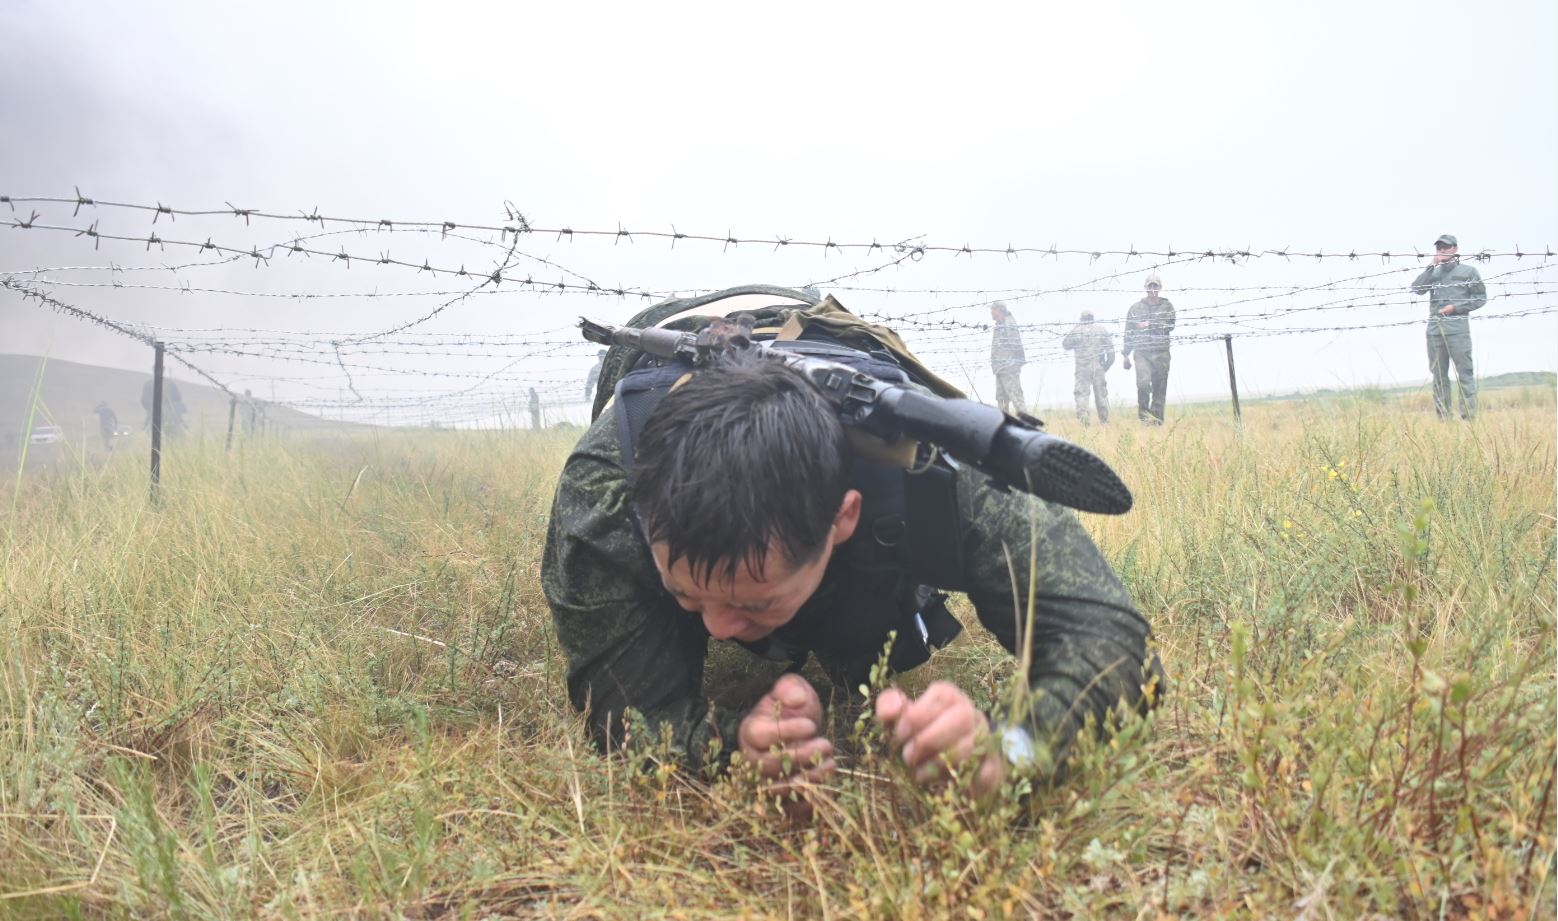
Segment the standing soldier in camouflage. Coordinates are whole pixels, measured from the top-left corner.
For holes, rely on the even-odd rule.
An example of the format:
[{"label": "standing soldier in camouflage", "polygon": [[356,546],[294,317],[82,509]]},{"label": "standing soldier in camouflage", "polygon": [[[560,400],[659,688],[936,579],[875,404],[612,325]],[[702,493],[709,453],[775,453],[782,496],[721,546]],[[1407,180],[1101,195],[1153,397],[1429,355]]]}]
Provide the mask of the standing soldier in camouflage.
[{"label": "standing soldier in camouflage", "polygon": [[1453,360],[1459,385],[1458,401],[1461,418],[1470,420],[1477,414],[1477,388],[1474,371],[1468,314],[1486,304],[1486,289],[1477,269],[1459,262],[1457,237],[1444,233],[1435,242],[1436,251],[1431,263],[1413,282],[1412,290],[1415,295],[1430,293],[1427,346],[1436,414],[1441,419],[1451,418],[1449,366]]},{"label": "standing soldier in camouflage", "polygon": [[1025,362],[1025,354],[1020,332],[1012,315],[1003,302],[997,301],[990,305],[991,315],[994,322],[992,341],[991,361],[996,380],[996,406],[1003,411],[1018,412],[1026,409],[1020,377],[1021,369]]},{"label": "standing soldier in camouflage", "polygon": [[1112,336],[1106,328],[1096,323],[1093,311],[1082,311],[1079,322],[1062,340],[1063,349],[1075,352],[1074,391],[1077,417],[1084,426],[1089,424],[1089,397],[1095,401],[1100,423],[1107,424],[1109,415],[1107,383],[1105,373],[1113,364],[1114,352]]},{"label": "standing soldier in camouflage", "polygon": [[1136,355],[1136,379],[1139,417],[1142,422],[1162,425],[1163,421],[1170,364],[1170,337],[1176,322],[1175,308],[1168,299],[1160,297],[1162,282],[1157,272],[1148,274],[1145,285],[1146,296],[1131,306],[1126,315],[1123,343],[1123,369],[1132,369],[1132,353]]}]

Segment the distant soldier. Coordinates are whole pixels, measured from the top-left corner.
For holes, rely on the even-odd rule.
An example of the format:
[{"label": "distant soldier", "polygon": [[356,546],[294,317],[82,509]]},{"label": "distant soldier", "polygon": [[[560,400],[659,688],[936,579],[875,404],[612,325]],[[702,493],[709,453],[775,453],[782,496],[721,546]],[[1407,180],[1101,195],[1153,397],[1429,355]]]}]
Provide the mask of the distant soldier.
[{"label": "distant soldier", "polygon": [[1003,411],[1024,411],[1026,407],[1021,384],[1020,374],[1025,358],[1021,335],[1014,318],[1003,302],[997,301],[990,305],[991,315],[994,322],[992,341],[991,361],[996,380],[996,406]]},{"label": "distant soldier", "polygon": [[1077,417],[1083,425],[1089,424],[1089,396],[1095,401],[1100,423],[1107,424],[1109,415],[1107,383],[1105,373],[1113,364],[1115,352],[1111,333],[1096,321],[1093,311],[1082,311],[1079,322],[1062,340],[1063,349],[1074,351],[1075,358],[1074,379],[1074,394]]},{"label": "distant soldier", "polygon": [[533,387],[528,390],[528,400],[529,412],[531,417],[532,429],[539,430],[541,426],[540,400],[537,391]]},{"label": "distant soldier", "polygon": [[1122,350],[1124,370],[1131,370],[1133,351],[1136,357],[1136,379],[1139,417],[1142,422],[1163,424],[1170,363],[1170,337],[1176,322],[1175,309],[1169,300],[1158,296],[1163,286],[1160,277],[1154,272],[1148,275],[1145,285],[1146,296],[1131,306],[1126,316]]},{"label": "distant soldier", "polygon": [[93,411],[99,417],[100,429],[100,435],[106,452],[111,452],[113,448],[113,439],[118,427],[117,415],[106,402],[100,402]]},{"label": "distant soldier", "polygon": [[[186,408],[177,385],[174,381],[165,378],[163,384],[163,413],[162,426],[163,434],[169,437],[175,437],[182,434],[186,427],[185,418]],[[143,386],[140,402],[146,414],[143,423],[143,429],[149,429],[153,418],[153,404],[154,384],[153,380],[147,380]]]},{"label": "distant soldier", "polygon": [[590,401],[594,399],[596,389],[602,369],[607,350],[603,349],[597,353],[597,361],[587,374],[584,396],[585,400]]},{"label": "distant soldier", "polygon": [[1459,262],[1457,237],[1444,233],[1435,242],[1436,252],[1430,264],[1413,282],[1412,290],[1415,295],[1430,294],[1427,345],[1436,414],[1441,420],[1451,416],[1449,365],[1453,360],[1459,385],[1458,401],[1461,418],[1469,420],[1475,417],[1477,410],[1477,387],[1474,372],[1468,314],[1486,304],[1486,289],[1477,269]]}]

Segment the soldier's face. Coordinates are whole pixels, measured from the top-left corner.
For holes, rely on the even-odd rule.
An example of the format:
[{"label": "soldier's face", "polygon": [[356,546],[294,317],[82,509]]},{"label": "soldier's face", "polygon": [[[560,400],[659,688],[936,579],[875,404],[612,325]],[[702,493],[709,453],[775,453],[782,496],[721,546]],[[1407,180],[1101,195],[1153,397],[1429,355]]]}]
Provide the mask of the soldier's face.
[{"label": "soldier's face", "polygon": [[1149,301],[1155,301],[1158,297],[1161,290],[1161,286],[1155,285],[1146,285],[1146,296]]},{"label": "soldier's face", "polygon": [[650,549],[665,588],[683,609],[700,615],[711,637],[723,640],[757,641],[788,623],[819,586],[835,547],[853,536],[860,512],[860,492],[848,490],[821,552],[812,560],[795,566],[779,548],[770,548],[765,558],[761,580],[744,564],[738,566],[735,575],[727,580],[718,570],[707,583],[699,583],[685,558],[668,566],[668,545],[654,542]]}]

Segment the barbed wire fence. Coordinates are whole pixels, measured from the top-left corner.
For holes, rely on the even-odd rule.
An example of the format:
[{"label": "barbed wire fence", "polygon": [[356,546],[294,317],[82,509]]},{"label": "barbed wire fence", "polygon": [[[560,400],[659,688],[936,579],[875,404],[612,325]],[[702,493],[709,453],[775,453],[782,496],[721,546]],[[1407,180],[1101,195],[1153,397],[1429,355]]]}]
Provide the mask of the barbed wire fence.
[{"label": "barbed wire fence", "polygon": [[[302,208],[291,212],[244,207],[193,208],[92,198],[77,190],[70,196],[0,196],[0,227],[35,238],[66,240],[124,260],[0,269],[0,285],[23,300],[153,347],[230,398],[229,444],[238,407],[284,406],[304,417],[370,425],[512,426],[526,417],[577,420],[589,401],[580,370],[594,348],[577,337],[573,322],[587,300],[643,306],[672,297],[705,293],[712,288],[608,284],[536,250],[539,243],[585,253],[589,241],[617,248],[664,244],[723,256],[744,249],[865,261],[844,271],[816,272],[798,286],[875,299],[860,315],[921,339],[914,351],[934,366],[963,371],[988,351],[991,323],[977,315],[993,300],[1042,303],[1140,293],[1125,281],[1172,267],[1374,263],[1374,268],[1303,284],[1187,285],[1174,290],[1199,302],[1179,307],[1176,347],[1224,342],[1231,364],[1234,340],[1386,329],[1423,323],[1423,317],[1403,319],[1393,309],[1421,302],[1409,294],[1411,277],[1429,256],[1419,248],[1176,247],[948,244],[897,234],[853,238],[700,232],[537,224],[508,202],[501,222],[342,217]],[[408,317],[334,331],[243,325],[158,325],[128,320],[118,307],[91,308],[65,300],[66,291],[112,299],[172,295],[181,302],[285,303],[327,310],[333,305],[431,304]],[[1489,302],[1477,322],[1512,321],[1558,313],[1552,247],[1521,244],[1463,254],[1462,259],[1485,266]],[[889,273],[911,271],[933,259],[972,264],[993,258],[1003,265],[1118,262],[1080,283],[1045,286],[900,286],[873,282]],[[279,267],[305,263],[356,278],[355,267],[374,267],[375,285],[340,291],[316,282],[277,290],[195,278],[246,266],[270,277]],[[536,333],[422,331],[459,304],[516,304],[515,314],[554,320]],[[1075,320],[1044,319],[1019,324],[1031,365],[1070,363],[1060,342]],[[385,243],[475,251],[476,260],[393,252]],[[282,386],[286,397],[263,401],[233,391],[238,383]],[[234,229],[274,228],[269,242],[240,244],[222,236]],[[203,366],[210,360],[251,369],[220,376]],[[171,263],[135,264],[176,251],[195,257]],[[1122,311],[1096,311],[1099,324],[1123,323]],[[142,227],[105,226],[115,214]],[[916,302],[907,310],[892,306],[905,298]]]}]

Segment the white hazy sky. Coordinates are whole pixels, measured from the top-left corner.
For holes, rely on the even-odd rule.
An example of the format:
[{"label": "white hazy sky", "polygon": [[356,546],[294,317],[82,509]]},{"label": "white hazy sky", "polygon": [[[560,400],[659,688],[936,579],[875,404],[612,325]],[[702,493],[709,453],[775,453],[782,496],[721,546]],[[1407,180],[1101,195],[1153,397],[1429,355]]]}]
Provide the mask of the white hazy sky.
[{"label": "white hazy sky", "polygon": [[[695,5],[54,3],[21,1],[0,8],[1,195],[86,195],[191,208],[246,207],[404,220],[500,221],[509,200],[538,227],[659,229],[763,237],[1098,249],[1267,249],[1407,252],[1451,231],[1468,251],[1558,247],[1558,6],[1547,0],[1484,3],[870,4]],[[1409,322],[1379,329],[1239,339],[1241,386],[1255,393],[1426,379],[1422,301],[1402,292],[1417,262],[1265,259],[1164,267],[1165,287],[1191,333]],[[373,332],[425,314],[459,284],[394,267],[279,259],[173,272],[51,271],[21,277],[63,300],[127,323],[230,332],[158,333],[171,341],[235,339],[237,329],[286,330],[305,342]],[[643,303],[517,291],[459,302],[415,334],[523,337],[527,345],[409,347],[347,356],[356,388],[369,402],[467,390],[451,417],[536,386],[551,402],[575,397],[595,350],[558,331],[580,313],[621,321]],[[1070,322],[1085,307],[1114,322],[1138,295],[1147,260],[932,255],[825,288],[855,311],[985,322],[988,296],[847,289],[1086,289],[1008,300],[1023,324]],[[607,285],[662,291],[818,281],[887,262],[880,254],[655,242],[563,241],[533,234],[519,248]],[[1496,320],[1496,315],[1557,304],[1558,261],[1498,259],[1478,265],[1497,297],[1472,321],[1480,373],[1558,368],[1558,314]],[[147,350],[0,291],[0,349],[134,368],[149,366]],[[141,265],[194,261],[194,253],[0,227],[0,274],[39,267]],[[332,349],[316,345],[303,363],[191,354],[217,377],[287,401],[350,399]],[[320,249],[491,269],[492,247],[409,234],[323,239]],[[934,365],[989,398],[988,332],[905,332]],[[316,227],[223,219],[158,221],[159,235],[246,247],[274,243]],[[1176,349],[1170,398],[1226,391],[1222,344],[1185,341]],[[1029,330],[1028,392],[1046,404],[1069,402],[1070,368],[1047,328]],[[19,203],[16,217],[139,236],[153,229],[147,214]],[[310,302],[66,284],[114,280],[270,292],[397,293],[405,297]],[[1229,325],[1215,318],[1350,299],[1374,304]],[[1260,293],[1206,290],[1327,284],[1335,290],[1228,305]],[[553,280],[558,271],[523,262],[517,270]],[[1111,385],[1123,398],[1130,377],[1116,369]]]}]

